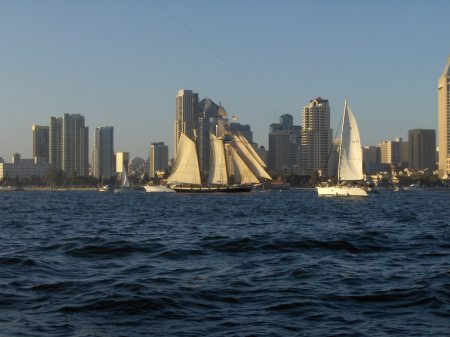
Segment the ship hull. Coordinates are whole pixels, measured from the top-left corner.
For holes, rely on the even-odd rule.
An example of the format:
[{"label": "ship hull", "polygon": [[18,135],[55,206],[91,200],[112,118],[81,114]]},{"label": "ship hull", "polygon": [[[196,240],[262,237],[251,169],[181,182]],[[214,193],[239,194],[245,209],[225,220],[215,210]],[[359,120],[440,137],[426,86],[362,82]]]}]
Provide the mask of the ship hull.
[{"label": "ship hull", "polygon": [[171,186],[170,188],[174,190],[175,192],[180,193],[243,193],[252,191],[252,186],[244,186]]},{"label": "ship hull", "polygon": [[175,191],[166,186],[160,185],[147,185],[145,186],[144,187],[146,192],[153,193],[160,193],[175,192]]},{"label": "ship hull", "polygon": [[368,196],[367,192],[364,188],[356,186],[355,187],[351,186],[352,187],[346,186],[330,186],[326,187],[316,187],[317,192],[318,196],[347,197],[366,197]]}]

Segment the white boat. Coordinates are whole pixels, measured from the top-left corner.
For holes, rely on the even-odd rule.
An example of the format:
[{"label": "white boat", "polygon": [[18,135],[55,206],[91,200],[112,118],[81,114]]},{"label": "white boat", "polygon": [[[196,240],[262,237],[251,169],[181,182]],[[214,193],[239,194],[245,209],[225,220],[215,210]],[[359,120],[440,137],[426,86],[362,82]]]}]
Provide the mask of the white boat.
[{"label": "white boat", "polygon": [[409,191],[422,191],[424,190],[422,186],[420,184],[414,183],[416,184],[410,184],[410,185],[403,188],[404,190]]},{"label": "white boat", "polygon": [[112,185],[105,185],[101,186],[98,190],[100,192],[108,192],[113,191]]},{"label": "white boat", "polygon": [[345,101],[342,121],[341,138],[339,153],[338,176],[338,184],[334,186],[316,186],[318,196],[368,197],[368,193],[364,185],[364,179],[362,165],[362,152],[358,127],[354,116],[346,101]]},{"label": "white boat", "polygon": [[175,191],[166,186],[162,185],[145,185],[144,188],[146,192],[153,192],[160,193],[171,192],[175,192]]},{"label": "white boat", "polygon": [[114,192],[117,193],[127,193],[131,191],[130,184],[127,174],[125,169],[121,174],[121,184],[119,188],[114,189]]},{"label": "white boat", "polygon": [[264,163],[245,138],[240,135],[230,135],[225,142],[224,137],[216,137],[214,134],[210,133],[211,149],[211,159],[209,165],[209,171],[206,181],[202,181],[195,142],[182,133],[180,139],[177,156],[170,176],[167,181],[170,188],[177,192],[196,193],[225,193],[248,192],[252,191],[252,186],[266,180],[272,180],[266,171]]}]

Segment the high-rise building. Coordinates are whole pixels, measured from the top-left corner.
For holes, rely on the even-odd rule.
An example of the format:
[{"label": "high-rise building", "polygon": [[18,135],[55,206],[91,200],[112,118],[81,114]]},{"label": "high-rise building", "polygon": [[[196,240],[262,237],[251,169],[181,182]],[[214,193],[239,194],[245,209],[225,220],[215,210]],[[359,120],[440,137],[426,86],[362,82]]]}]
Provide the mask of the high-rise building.
[{"label": "high-rise building", "polygon": [[258,149],[257,152],[260,157],[267,166],[267,164],[268,156],[267,151],[264,146],[261,145]]},{"label": "high-rise building", "polygon": [[230,130],[232,134],[242,135],[251,143],[253,143],[253,133],[251,130],[251,129],[250,125],[246,124],[245,125],[240,123],[232,123],[234,122],[230,123]]},{"label": "high-rise building", "polygon": [[199,107],[198,93],[195,93],[191,90],[185,90],[183,89],[178,91],[176,98],[176,118],[174,128],[174,139],[175,155],[176,155],[178,147],[179,140],[182,132],[187,136],[193,140],[195,139],[198,127]]},{"label": "high-rise building", "polygon": [[39,158],[39,160],[48,163],[49,161],[49,126],[32,125],[32,154],[33,158]]},{"label": "high-rise building", "polygon": [[49,161],[53,168],[60,170],[70,175],[85,176],[89,175],[89,129],[85,125],[85,121],[84,116],[77,114],[64,114],[62,118],[51,117],[49,128]]},{"label": "high-rise building", "polygon": [[362,150],[363,156],[363,172],[367,174],[374,174],[382,170],[382,168],[380,164],[380,149],[376,146],[364,146]]},{"label": "high-rise building", "polygon": [[209,169],[210,149],[210,133],[216,133],[216,129],[217,119],[219,115],[219,106],[209,98],[203,98],[199,103],[198,127],[197,138],[197,148],[200,168],[202,172],[206,173]]},{"label": "high-rise building", "polygon": [[380,156],[379,160],[380,164],[398,167],[404,167],[408,165],[401,159],[406,157],[402,155],[403,143],[402,138],[397,138],[393,141],[384,141],[380,142],[377,146],[379,150],[379,154]]},{"label": "high-rise building", "polygon": [[280,123],[275,123],[270,125],[269,139],[268,166],[269,169],[280,174],[287,173],[294,173],[299,171],[299,167],[300,135],[300,126],[293,125],[293,116],[286,114],[280,117]]},{"label": "high-rise building", "polygon": [[439,163],[438,168],[440,177],[442,177],[446,174],[450,174],[450,55],[449,57],[443,73],[439,79],[438,84],[438,126],[439,142],[438,140],[439,148]]},{"label": "high-rise building", "polygon": [[304,174],[312,174],[320,170],[325,170],[323,174],[329,174],[328,169],[326,165],[332,141],[332,130],[330,127],[330,108],[328,100],[318,97],[318,98],[311,100],[309,104],[303,108],[302,120],[303,126],[301,133],[301,169]]},{"label": "high-rise building", "polygon": [[62,169],[61,164],[61,159],[62,137],[61,135],[62,131],[62,118],[50,117],[49,124],[49,162],[54,169],[60,170]]},{"label": "high-rise building", "polygon": [[163,143],[165,142],[158,142],[156,143],[151,143],[150,147],[149,162],[149,176],[153,178],[157,176],[157,172],[164,172],[168,170],[168,146]]},{"label": "high-rise building", "polygon": [[416,129],[409,131],[408,139],[409,147],[409,168],[416,170],[421,170],[425,169],[436,170],[436,135],[435,130]]},{"label": "high-rise building", "polygon": [[128,172],[129,160],[130,159],[129,152],[117,152],[115,156],[116,160],[116,173],[119,173]]},{"label": "high-rise building", "polygon": [[97,127],[95,130],[94,144],[93,155],[93,176],[99,179],[112,177],[115,171],[114,154],[114,134],[113,127],[106,126],[102,127]]}]

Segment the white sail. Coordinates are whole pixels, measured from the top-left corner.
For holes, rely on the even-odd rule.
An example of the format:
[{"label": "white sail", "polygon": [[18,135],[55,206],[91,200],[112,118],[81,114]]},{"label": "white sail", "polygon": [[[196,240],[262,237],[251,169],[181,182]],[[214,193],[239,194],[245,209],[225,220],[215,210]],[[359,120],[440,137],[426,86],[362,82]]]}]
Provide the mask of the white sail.
[{"label": "white sail", "polygon": [[258,184],[259,182],[258,178],[257,178],[240,157],[232,146],[230,146],[231,156],[233,164],[234,178],[234,182],[237,184],[249,185],[252,184]]},{"label": "white sail", "polygon": [[201,183],[201,179],[199,166],[196,148],[194,141],[193,141],[185,135],[181,134],[180,140],[178,146],[176,159],[172,169],[171,175],[169,176],[168,181],[169,184],[183,183],[187,184],[200,185]]},{"label": "white sail", "polygon": [[241,141],[237,136],[233,136],[233,143],[236,148],[237,152],[239,155],[247,165],[256,177],[271,180],[271,178],[265,170],[258,162],[253,156],[247,148]]},{"label": "white sail", "polygon": [[125,188],[129,188],[130,186],[129,180],[127,174],[125,170],[124,170],[122,174],[122,186],[120,187]]},{"label": "white sail", "polygon": [[339,174],[339,181],[352,181],[363,180],[362,161],[362,152],[358,127],[354,115],[345,101],[340,151]]},{"label": "white sail", "polygon": [[239,135],[237,136],[244,145],[249,151],[258,163],[264,168],[266,168],[267,167],[263,160],[262,160],[258,154],[254,149],[252,146],[245,137],[246,136],[241,135]]},{"label": "white sail", "polygon": [[227,185],[228,181],[227,168],[225,156],[224,145],[223,140],[218,138],[212,134],[210,134],[211,146],[210,166],[209,170],[208,183],[218,185]]}]

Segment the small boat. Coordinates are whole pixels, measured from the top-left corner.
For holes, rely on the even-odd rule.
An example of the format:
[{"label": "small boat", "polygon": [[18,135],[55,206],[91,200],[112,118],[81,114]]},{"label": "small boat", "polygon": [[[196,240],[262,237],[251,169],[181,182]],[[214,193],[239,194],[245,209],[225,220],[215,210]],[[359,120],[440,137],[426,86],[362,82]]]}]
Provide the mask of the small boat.
[{"label": "small boat", "polygon": [[397,186],[396,185],[393,189],[394,192],[399,192],[400,190],[401,189]]},{"label": "small boat", "polygon": [[119,188],[115,188],[114,191],[116,193],[127,193],[133,190],[130,187],[130,183],[127,175],[126,170],[124,170],[121,175],[121,184]]},{"label": "small boat", "polygon": [[114,190],[112,185],[108,184],[106,185],[104,185],[99,188],[98,189],[99,192],[112,192]]},{"label": "small boat", "polygon": [[424,190],[422,186],[420,184],[416,183],[412,184],[403,188],[404,190],[409,191],[422,191]]},{"label": "small boat", "polygon": [[331,186],[316,186],[318,196],[368,197],[368,194],[364,182],[362,154],[359,132],[355,117],[345,100],[342,122],[341,139],[339,155],[338,174],[338,181],[337,185]]},{"label": "small boat", "polygon": [[144,188],[146,192],[157,192],[155,193],[175,192],[174,190],[164,185],[145,185]]}]

